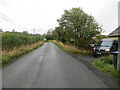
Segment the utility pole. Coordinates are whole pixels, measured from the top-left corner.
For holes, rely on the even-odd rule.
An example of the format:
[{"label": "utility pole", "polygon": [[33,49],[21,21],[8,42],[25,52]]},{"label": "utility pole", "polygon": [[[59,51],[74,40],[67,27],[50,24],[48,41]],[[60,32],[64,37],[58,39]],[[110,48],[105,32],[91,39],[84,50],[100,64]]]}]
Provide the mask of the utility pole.
[{"label": "utility pole", "polygon": [[120,71],[120,0],[118,3],[118,57],[117,66],[117,70]]},{"label": "utility pole", "polygon": [[118,41],[118,57],[117,66],[117,70],[120,71],[120,25],[118,28],[118,36],[119,34]]},{"label": "utility pole", "polygon": [[35,27],[33,30],[33,34],[35,34]]}]

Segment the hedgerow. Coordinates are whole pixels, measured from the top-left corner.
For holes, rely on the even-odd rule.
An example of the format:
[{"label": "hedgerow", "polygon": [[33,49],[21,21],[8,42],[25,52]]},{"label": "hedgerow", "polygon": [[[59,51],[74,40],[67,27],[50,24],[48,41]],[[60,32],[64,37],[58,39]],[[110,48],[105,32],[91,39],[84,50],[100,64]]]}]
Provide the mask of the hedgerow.
[{"label": "hedgerow", "polygon": [[12,50],[17,47],[19,47],[23,45],[30,45],[39,41],[41,41],[41,36],[39,35],[33,35],[21,33],[18,33],[8,32],[6,33],[2,33],[2,50]]}]

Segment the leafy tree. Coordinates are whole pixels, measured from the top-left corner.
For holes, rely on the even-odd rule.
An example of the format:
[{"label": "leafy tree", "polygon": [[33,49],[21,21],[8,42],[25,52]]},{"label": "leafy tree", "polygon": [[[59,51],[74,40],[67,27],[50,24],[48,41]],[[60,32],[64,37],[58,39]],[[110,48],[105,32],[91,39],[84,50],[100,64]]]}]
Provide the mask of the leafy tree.
[{"label": "leafy tree", "polygon": [[100,39],[107,38],[108,38],[107,35],[99,35],[95,37],[94,38],[96,44]]},{"label": "leafy tree", "polygon": [[[69,10],[65,10],[64,13],[61,18],[57,20],[59,24],[59,27],[61,27],[60,33],[63,33],[64,31],[64,35],[61,36],[58,31],[58,36],[61,38],[63,38],[67,41],[65,42],[70,42],[70,39],[73,38],[74,38],[75,42],[75,45],[78,47],[87,47],[89,45],[89,41],[92,40],[92,37],[96,37],[95,36],[100,34],[102,31],[102,29],[98,22],[96,22],[96,20],[90,15],[89,15],[86,13],[80,8],[73,8]],[[54,29],[57,30],[57,29],[58,28]]]},{"label": "leafy tree", "polygon": [[12,31],[13,32],[15,32],[14,28]]},{"label": "leafy tree", "polygon": [[47,40],[52,40],[52,33],[53,29],[49,29],[46,36]]},{"label": "leafy tree", "polygon": [[23,34],[28,34],[28,31],[23,31]]},{"label": "leafy tree", "polygon": [[1,27],[0,32],[3,32],[2,28]]}]

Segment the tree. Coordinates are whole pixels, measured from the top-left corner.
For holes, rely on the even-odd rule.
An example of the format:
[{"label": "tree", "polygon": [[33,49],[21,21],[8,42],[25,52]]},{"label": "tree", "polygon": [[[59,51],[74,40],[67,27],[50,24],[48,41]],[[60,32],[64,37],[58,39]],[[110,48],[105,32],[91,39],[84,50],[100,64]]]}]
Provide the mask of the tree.
[{"label": "tree", "polygon": [[3,32],[2,28],[0,28],[0,32]]},{"label": "tree", "polygon": [[47,40],[52,40],[52,33],[53,29],[49,29],[46,36]]},{"label": "tree", "polygon": [[28,34],[28,31],[23,31],[23,34]]},{"label": "tree", "polygon": [[13,32],[15,32],[14,28],[12,31]]},{"label": "tree", "polygon": [[89,15],[86,13],[80,8],[73,8],[69,10],[65,10],[64,13],[61,18],[57,20],[59,24],[59,27],[62,27],[61,30],[62,31],[64,32],[65,36],[66,37],[62,36],[68,41],[66,42],[70,42],[70,39],[73,38],[74,38],[75,42],[75,45],[79,47],[82,47],[80,46],[85,47],[83,46],[87,47],[89,43],[90,39],[91,41],[93,36],[94,38],[95,36],[100,34],[102,32],[102,28],[101,27],[95,19],[90,15]]},{"label": "tree", "polygon": [[61,27],[55,27],[55,30],[53,32],[54,37],[56,35],[58,41],[63,42],[64,44],[65,40],[65,37],[64,39],[65,34],[63,28]]},{"label": "tree", "polygon": [[94,38],[96,44],[100,39],[107,38],[108,38],[107,35],[99,35],[95,37]]}]

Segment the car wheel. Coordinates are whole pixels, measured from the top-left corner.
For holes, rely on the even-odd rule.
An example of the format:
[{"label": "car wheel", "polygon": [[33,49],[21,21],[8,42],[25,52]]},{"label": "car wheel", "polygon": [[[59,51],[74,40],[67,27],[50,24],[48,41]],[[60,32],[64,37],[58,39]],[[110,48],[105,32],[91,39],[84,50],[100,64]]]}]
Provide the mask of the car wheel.
[{"label": "car wheel", "polygon": [[93,51],[93,56],[96,57],[96,53],[94,52]]}]

